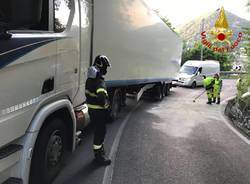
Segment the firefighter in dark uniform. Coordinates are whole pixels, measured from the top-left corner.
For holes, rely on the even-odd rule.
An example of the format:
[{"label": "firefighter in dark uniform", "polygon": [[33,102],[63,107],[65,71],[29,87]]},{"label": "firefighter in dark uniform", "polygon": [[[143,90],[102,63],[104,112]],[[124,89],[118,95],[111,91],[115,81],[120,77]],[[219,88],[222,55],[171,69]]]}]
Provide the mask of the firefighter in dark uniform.
[{"label": "firefighter in dark uniform", "polygon": [[107,91],[104,80],[103,76],[107,73],[107,67],[111,66],[108,58],[104,55],[100,55],[95,58],[94,65],[90,67],[88,71],[88,77],[86,82],[85,93],[87,101],[88,109],[90,120],[94,127],[94,137],[93,146],[95,158],[95,162],[101,165],[111,165],[111,160],[106,158],[104,148],[104,142],[106,131],[106,124],[109,120],[109,110],[110,106]]}]

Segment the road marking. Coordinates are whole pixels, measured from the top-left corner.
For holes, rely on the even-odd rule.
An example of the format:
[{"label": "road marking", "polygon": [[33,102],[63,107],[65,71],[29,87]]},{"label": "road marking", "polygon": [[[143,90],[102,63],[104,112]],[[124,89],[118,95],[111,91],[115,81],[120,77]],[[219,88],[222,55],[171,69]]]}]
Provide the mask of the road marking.
[{"label": "road marking", "polygon": [[[221,105],[220,110],[220,114],[224,123],[228,126],[228,128],[232,131],[240,138],[246,143],[249,145],[250,145],[250,140],[248,139],[238,131],[239,130],[234,127],[234,125],[233,127],[229,121],[232,121],[228,119],[224,114],[224,107],[223,110]],[[225,99],[222,103],[223,104],[230,100],[234,98],[236,96]]]},{"label": "road marking", "polygon": [[111,150],[109,154],[109,158],[112,160],[111,165],[106,167],[105,170],[105,172],[103,178],[102,184],[111,184],[112,182],[113,172],[115,164],[115,160],[118,148],[120,141],[120,139],[123,133],[125,127],[133,112],[141,105],[142,101],[141,101],[132,109],[123,121],[119,129],[111,148]]}]

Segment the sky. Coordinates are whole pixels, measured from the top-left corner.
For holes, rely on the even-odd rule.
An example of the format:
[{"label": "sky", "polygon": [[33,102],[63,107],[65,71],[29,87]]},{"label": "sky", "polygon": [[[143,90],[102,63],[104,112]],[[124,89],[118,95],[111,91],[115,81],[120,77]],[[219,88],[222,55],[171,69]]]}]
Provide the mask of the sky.
[{"label": "sky", "polygon": [[184,24],[187,23],[193,19],[207,13],[215,11],[223,6],[225,10],[227,10],[239,16],[248,20],[250,20],[250,12],[248,12],[246,6],[247,0],[145,0],[146,3],[153,9],[157,9],[159,10],[161,15],[166,16],[170,21],[174,27],[178,25]]}]

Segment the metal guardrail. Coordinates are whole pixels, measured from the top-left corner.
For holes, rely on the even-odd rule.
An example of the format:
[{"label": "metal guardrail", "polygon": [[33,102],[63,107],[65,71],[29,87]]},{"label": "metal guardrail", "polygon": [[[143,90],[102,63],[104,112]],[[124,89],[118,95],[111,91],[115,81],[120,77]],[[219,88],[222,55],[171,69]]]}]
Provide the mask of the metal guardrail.
[{"label": "metal guardrail", "polygon": [[245,98],[250,96],[250,90],[248,88],[249,91],[245,93],[241,96],[241,98]]},{"label": "metal guardrail", "polygon": [[246,72],[238,71],[220,71],[221,76],[222,75],[226,75],[237,74],[250,74],[250,73]]}]

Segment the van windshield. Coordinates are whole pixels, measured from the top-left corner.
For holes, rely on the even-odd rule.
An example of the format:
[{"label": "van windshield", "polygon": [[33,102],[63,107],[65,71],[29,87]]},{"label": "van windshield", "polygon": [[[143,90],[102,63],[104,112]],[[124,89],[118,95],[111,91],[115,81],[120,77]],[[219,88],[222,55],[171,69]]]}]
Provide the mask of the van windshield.
[{"label": "van windshield", "polygon": [[180,70],[180,73],[185,73],[189,75],[195,74],[197,71],[198,67],[190,66],[182,66]]}]

